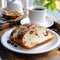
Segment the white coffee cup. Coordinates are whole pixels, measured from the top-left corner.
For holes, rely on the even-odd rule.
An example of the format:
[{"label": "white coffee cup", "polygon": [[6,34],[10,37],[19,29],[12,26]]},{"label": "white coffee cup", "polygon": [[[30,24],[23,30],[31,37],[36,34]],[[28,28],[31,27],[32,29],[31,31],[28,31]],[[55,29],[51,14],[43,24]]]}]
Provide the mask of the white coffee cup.
[{"label": "white coffee cup", "polygon": [[46,15],[46,8],[43,6],[31,6],[33,7],[29,7],[29,18],[31,23],[36,23],[41,24],[39,23],[43,21],[44,19],[45,21]]}]

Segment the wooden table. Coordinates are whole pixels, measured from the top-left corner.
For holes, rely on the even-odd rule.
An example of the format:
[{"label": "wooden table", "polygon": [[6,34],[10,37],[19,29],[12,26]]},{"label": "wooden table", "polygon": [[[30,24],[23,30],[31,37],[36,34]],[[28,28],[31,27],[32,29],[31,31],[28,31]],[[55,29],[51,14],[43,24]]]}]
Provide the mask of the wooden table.
[{"label": "wooden table", "polygon": [[[33,54],[34,55],[24,54],[16,53],[9,50],[2,46],[1,42],[0,44],[0,56],[1,56],[3,60],[60,60],[60,52],[57,48],[49,52],[41,54],[35,54],[37,55]],[[4,32],[8,30],[7,28],[6,30],[2,31],[0,31],[0,38]],[[55,25],[50,28],[56,31],[55,27],[56,29]],[[57,33],[59,34],[58,30]]]}]

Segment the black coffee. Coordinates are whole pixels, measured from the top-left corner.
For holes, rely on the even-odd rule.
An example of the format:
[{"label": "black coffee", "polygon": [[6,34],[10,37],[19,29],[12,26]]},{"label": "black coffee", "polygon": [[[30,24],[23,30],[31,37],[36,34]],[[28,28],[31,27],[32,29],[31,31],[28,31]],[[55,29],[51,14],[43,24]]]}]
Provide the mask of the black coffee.
[{"label": "black coffee", "polygon": [[44,8],[35,8],[32,10],[44,10]]}]

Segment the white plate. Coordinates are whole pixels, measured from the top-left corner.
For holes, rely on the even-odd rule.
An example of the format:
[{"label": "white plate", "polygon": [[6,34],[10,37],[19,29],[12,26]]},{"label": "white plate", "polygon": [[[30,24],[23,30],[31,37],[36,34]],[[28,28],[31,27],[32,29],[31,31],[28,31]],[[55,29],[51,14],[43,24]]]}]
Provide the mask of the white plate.
[{"label": "white plate", "polygon": [[17,46],[19,47],[14,47],[14,45],[9,44],[8,45],[7,40],[9,40],[10,34],[11,33],[13,29],[11,29],[9,30],[2,35],[1,40],[2,45],[8,49],[15,52],[20,53],[29,54],[33,54],[44,53],[50,51],[58,46],[59,44],[60,43],[58,34],[53,31],[49,29],[50,32],[54,33],[55,37],[52,41],[49,42],[44,44],[31,49],[25,49],[22,47],[18,45]]},{"label": "white plate", "polygon": [[[45,27],[51,27],[54,23],[54,21],[49,18],[47,18],[44,20],[39,22],[38,20],[38,22],[39,24]],[[25,18],[21,20],[21,24],[30,23],[30,21],[28,17]]]}]

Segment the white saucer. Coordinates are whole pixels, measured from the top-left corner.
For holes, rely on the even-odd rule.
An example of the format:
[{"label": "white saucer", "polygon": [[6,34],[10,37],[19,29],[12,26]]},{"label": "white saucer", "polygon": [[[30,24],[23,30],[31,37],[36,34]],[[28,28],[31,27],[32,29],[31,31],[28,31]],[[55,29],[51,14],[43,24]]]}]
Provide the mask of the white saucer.
[{"label": "white saucer", "polygon": [[[49,29],[49,31],[53,33],[55,37],[54,38],[53,40],[49,42],[42,45],[36,46],[35,48],[29,49],[25,49],[22,47],[18,45],[16,46],[18,47],[13,47],[15,46],[8,43],[7,42],[9,39],[10,41],[10,35],[13,29],[11,29],[7,31],[2,35],[1,40],[1,42],[3,46],[10,50],[18,53],[31,54],[39,54],[47,52],[52,50],[57,47],[60,43],[60,39],[59,35],[55,32]],[[14,42],[14,44],[15,44],[15,43]]]},{"label": "white saucer", "polygon": [[51,27],[54,23],[54,21],[48,18],[47,18],[43,21],[39,22],[40,24],[41,25],[45,27]]},{"label": "white saucer", "polygon": [[[53,25],[54,23],[54,21],[48,18],[46,18],[46,20],[39,22],[39,24],[45,27],[49,27]],[[30,21],[28,17],[25,18],[21,20],[21,24],[30,23]]]}]

